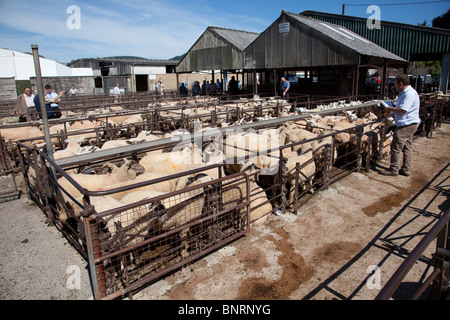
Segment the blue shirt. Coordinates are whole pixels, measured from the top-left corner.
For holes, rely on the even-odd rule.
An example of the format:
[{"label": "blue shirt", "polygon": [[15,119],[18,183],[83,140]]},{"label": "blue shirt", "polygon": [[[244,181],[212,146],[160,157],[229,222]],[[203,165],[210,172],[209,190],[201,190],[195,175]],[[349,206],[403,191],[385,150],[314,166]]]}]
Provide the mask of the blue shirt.
[{"label": "blue shirt", "polygon": [[418,94],[410,85],[405,89],[399,93],[398,99],[396,103],[396,107],[406,111],[406,113],[402,114],[394,113],[395,123],[397,127],[407,126],[413,124],[419,124],[421,121],[419,116],[420,106],[420,99]]},{"label": "blue shirt", "polygon": [[288,88],[290,88],[290,83],[287,79],[283,84],[283,81],[280,82],[280,87],[282,92],[283,92]]},{"label": "blue shirt", "polygon": [[[48,94],[47,92],[47,97],[54,99],[55,98],[58,96],[56,93],[50,92]],[[53,108],[59,107],[60,106],[56,103],[50,103],[50,106]]]}]

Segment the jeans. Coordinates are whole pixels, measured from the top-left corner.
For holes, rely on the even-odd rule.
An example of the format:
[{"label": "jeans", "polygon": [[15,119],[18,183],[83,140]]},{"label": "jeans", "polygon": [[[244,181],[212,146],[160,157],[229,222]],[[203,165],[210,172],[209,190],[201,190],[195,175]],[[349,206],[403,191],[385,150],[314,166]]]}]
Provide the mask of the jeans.
[{"label": "jeans", "polygon": [[[411,169],[413,152],[412,149],[412,145],[414,134],[418,128],[418,124],[411,124],[411,125],[400,127],[396,127],[394,132],[393,139],[391,146],[391,151],[390,170],[394,172],[398,173],[400,169],[405,172],[409,173]],[[403,162],[401,167],[401,165],[402,155],[403,157]]]}]

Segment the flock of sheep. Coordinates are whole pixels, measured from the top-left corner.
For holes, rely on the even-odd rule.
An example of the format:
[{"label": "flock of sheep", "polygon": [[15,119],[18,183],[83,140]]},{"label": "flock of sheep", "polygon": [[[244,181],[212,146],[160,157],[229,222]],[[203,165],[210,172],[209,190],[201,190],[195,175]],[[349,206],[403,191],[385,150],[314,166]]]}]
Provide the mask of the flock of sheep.
[{"label": "flock of sheep", "polygon": [[[241,172],[249,173],[250,219],[252,224],[263,224],[274,209],[273,202],[274,191],[263,189],[268,186],[279,185],[279,181],[284,181],[286,190],[286,206],[291,206],[295,200],[295,178],[299,179],[300,188],[314,191],[312,186],[319,170],[323,170],[324,162],[323,150],[328,146],[334,146],[332,159],[337,159],[341,148],[350,149],[355,147],[354,132],[345,130],[364,124],[363,144],[368,148],[368,137],[372,135],[372,144],[381,139],[377,130],[380,123],[375,121],[383,115],[370,112],[357,116],[355,112],[347,112],[341,116],[321,116],[313,113],[307,120],[287,121],[277,128],[254,131],[230,130],[245,122],[268,120],[274,116],[269,107],[277,104],[277,100],[269,100],[263,104],[268,107],[263,113],[225,123],[223,118],[218,118],[219,126],[231,128],[225,135],[209,137],[206,144],[185,143],[174,148],[168,148],[142,153],[137,157],[106,163],[102,166],[94,169],[87,166],[77,169],[65,170],[67,174],[83,188],[90,191],[100,191],[117,190],[106,195],[89,197],[90,204],[100,213],[127,206],[127,210],[118,210],[113,214],[103,216],[104,227],[109,233],[112,240],[117,241],[117,231],[124,230],[133,235],[126,239],[121,239],[121,246],[134,245],[151,236],[178,228],[205,215],[205,205],[208,200],[203,188],[191,188],[181,197],[179,191],[189,187],[211,185],[220,177],[226,177]],[[55,160],[93,152],[156,140],[187,132],[181,129],[170,132],[152,132],[143,130],[143,115],[135,112],[131,115],[123,114],[107,117],[97,117],[95,121],[86,120],[52,125],[49,132],[55,135],[63,131],[68,134],[63,144],[56,136],[52,139]],[[64,175],[58,178],[60,195],[66,205],[71,207],[71,214],[79,216],[84,204],[83,195]],[[27,143],[44,144],[43,133],[37,126],[0,130],[1,134],[6,140],[36,139]],[[230,188],[221,190],[221,201],[236,206],[246,200],[247,184],[239,183]],[[123,136],[116,139],[105,141],[97,145],[99,128],[107,128],[106,122],[122,128]],[[226,106],[215,105],[186,109],[184,116],[190,116],[228,110]],[[245,111],[261,104],[260,98],[242,103],[241,108]],[[161,107],[160,115],[174,118],[180,114],[175,111],[166,112]],[[281,154],[285,159],[285,172],[279,170],[280,162],[279,148],[283,149]],[[187,226],[179,232],[180,239],[187,239],[190,230]],[[66,210],[60,210],[59,219],[63,221],[71,217]],[[318,110],[338,108],[342,103],[319,107]],[[37,176],[31,166],[28,173],[32,180]],[[203,123],[202,131],[207,132],[212,124]],[[290,111],[285,108],[279,116],[288,116]],[[223,164],[208,170],[200,169],[215,164]],[[185,246],[181,254],[186,256],[189,248]],[[326,134],[336,132],[334,138]],[[137,204],[134,209],[129,209],[133,204]],[[297,164],[302,165],[299,173]],[[180,173],[185,174],[169,178]],[[237,108],[233,104],[230,109]]]}]

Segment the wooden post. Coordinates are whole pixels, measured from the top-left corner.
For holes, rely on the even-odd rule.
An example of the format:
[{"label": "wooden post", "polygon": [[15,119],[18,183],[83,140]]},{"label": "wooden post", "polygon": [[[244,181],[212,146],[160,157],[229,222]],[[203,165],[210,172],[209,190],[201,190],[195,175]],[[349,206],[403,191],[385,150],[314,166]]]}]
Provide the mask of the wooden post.
[{"label": "wooden post", "polygon": [[381,99],[384,99],[386,96],[386,88],[387,70],[387,59],[384,59],[383,68],[383,78],[382,78],[380,94],[381,94]]}]

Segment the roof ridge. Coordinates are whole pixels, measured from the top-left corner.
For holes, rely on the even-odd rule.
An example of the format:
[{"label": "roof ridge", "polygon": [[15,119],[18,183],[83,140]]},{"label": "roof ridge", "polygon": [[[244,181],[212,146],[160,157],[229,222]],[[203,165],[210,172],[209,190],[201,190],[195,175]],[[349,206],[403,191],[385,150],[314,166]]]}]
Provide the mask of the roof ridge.
[{"label": "roof ridge", "polygon": [[[335,24],[330,22],[317,19],[301,15],[300,14],[290,13],[284,10],[283,9],[283,13],[300,22],[303,23],[319,32],[325,36],[333,40],[338,42],[354,51],[358,52],[360,54],[366,54],[366,47],[362,48],[357,48],[359,47],[349,45],[346,41],[341,41],[330,35],[326,30],[322,30],[322,28],[318,28],[313,25],[319,24],[337,33],[337,34],[341,34],[344,39],[351,36],[364,42],[367,42],[370,46],[374,46],[388,56],[392,55],[391,60],[394,56],[396,60],[398,58],[405,60],[397,55],[380,46],[368,39],[367,39],[344,26]],[[342,29],[347,35],[336,29]]]},{"label": "roof ridge", "polygon": [[254,32],[243,30],[242,30],[227,28],[212,26],[210,26],[207,28],[216,29],[231,31],[242,32],[253,34],[259,34],[261,33]]}]

